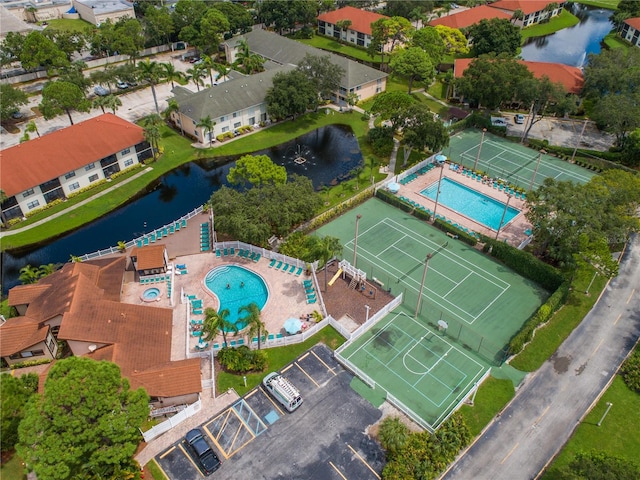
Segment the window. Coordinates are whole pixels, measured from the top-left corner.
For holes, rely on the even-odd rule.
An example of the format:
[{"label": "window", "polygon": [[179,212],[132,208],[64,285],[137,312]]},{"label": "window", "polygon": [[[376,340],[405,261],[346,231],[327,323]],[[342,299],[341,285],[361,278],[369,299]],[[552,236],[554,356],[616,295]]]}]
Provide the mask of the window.
[{"label": "window", "polygon": [[70,172],[66,174],[65,175],[65,179],[67,180],[76,176],[75,171],[71,171],[73,172]]},{"label": "window", "polygon": [[226,121],[226,117],[225,116],[221,116],[220,118],[220,122],[222,122]]},{"label": "window", "polygon": [[44,351],[40,349],[38,350],[28,351],[24,351],[19,354],[23,358],[27,358],[35,356],[40,356],[44,355]]},{"label": "window", "polygon": [[133,159],[130,158],[125,161],[124,166],[127,167],[133,165],[134,162]]},{"label": "window", "polygon": [[34,189],[29,189],[24,192],[23,193],[23,197],[26,198],[31,195],[34,194]]},{"label": "window", "polygon": [[126,155],[130,153],[131,149],[129,148],[125,149],[121,152],[121,155]]},{"label": "window", "polygon": [[95,168],[95,163],[92,163],[85,166],[85,171],[89,171]]},{"label": "window", "polygon": [[51,338],[49,342],[48,347],[51,353],[52,353],[56,350],[55,349],[56,342],[54,338]]},{"label": "window", "polygon": [[39,206],[39,202],[38,200],[34,200],[34,201],[28,203],[27,206],[28,209],[32,209],[37,207]]},{"label": "window", "polygon": [[92,182],[96,181],[98,178],[98,174],[94,174],[89,177],[89,181]]},{"label": "window", "polygon": [[69,185],[69,190],[72,191],[76,190],[80,188],[80,186],[79,182],[74,182],[74,183]]},{"label": "window", "polygon": [[233,114],[233,118],[236,118],[237,116],[237,112],[234,112]]},{"label": "window", "polygon": [[222,127],[222,133],[228,132],[229,131],[229,127],[225,126],[226,127]]},{"label": "window", "polygon": [[255,117],[250,117],[249,120],[249,125],[253,125],[257,122],[255,122]]},{"label": "window", "polygon": [[240,127],[241,126],[241,122],[237,122],[235,123],[234,124],[234,129],[236,129]]}]

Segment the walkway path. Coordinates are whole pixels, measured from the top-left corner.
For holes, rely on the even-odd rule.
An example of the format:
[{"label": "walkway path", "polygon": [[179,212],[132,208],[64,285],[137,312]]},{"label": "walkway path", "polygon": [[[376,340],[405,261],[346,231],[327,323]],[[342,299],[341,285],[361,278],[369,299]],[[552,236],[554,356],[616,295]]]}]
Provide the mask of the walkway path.
[{"label": "walkway path", "polygon": [[28,225],[13,230],[0,232],[0,239],[8,237],[28,230],[35,227],[43,224],[60,217],[66,215],[70,212],[94,200],[103,196],[153,170],[152,167],[148,167],[129,178],[110,187],[84,200],[61,211]]},{"label": "walkway path", "polygon": [[568,440],[577,426],[608,386],[622,361],[634,347],[640,335],[640,291],[637,280],[640,276],[640,236],[634,234],[623,256],[618,277],[612,280],[595,306],[561,346],[542,367],[527,378],[512,401],[493,421],[483,433],[442,478],[448,480],[459,479],[526,480],[537,478]]}]

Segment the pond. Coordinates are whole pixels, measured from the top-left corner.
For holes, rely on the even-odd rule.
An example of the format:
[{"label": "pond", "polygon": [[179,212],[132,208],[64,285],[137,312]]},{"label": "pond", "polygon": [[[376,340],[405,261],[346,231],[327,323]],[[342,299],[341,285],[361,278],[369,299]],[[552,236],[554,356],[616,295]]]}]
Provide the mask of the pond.
[{"label": "pond", "polygon": [[[226,177],[230,168],[235,165],[235,159],[198,160],[182,166],[162,177],[137,199],[96,221],[49,243],[17,252],[2,252],[2,288],[5,293],[19,282],[19,269],[28,264],[36,267],[44,264],[68,262],[71,255],[78,256],[116,245],[118,241],[127,241],[169,223],[206,202],[214,191],[227,184]],[[269,155],[275,163],[285,166],[289,174],[295,173],[309,177],[316,188],[345,180],[353,169],[364,162],[356,138],[349,127],[332,125],[321,128],[279,146],[254,153]],[[295,163],[298,156],[304,157],[306,161]]]},{"label": "pond", "polygon": [[613,29],[613,25],[609,18],[613,12],[609,10],[595,8],[574,3],[570,9],[571,13],[578,17],[580,22],[576,25],[542,37],[537,37],[529,39],[522,48],[521,56],[524,60],[533,61],[561,63],[570,66],[583,67],[586,63],[588,54],[600,54],[602,39]]}]

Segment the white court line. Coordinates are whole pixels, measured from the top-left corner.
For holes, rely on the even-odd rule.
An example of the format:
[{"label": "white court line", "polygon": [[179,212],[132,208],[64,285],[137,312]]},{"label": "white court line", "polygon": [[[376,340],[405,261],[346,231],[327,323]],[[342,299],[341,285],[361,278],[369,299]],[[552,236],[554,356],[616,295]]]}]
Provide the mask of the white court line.
[{"label": "white court line", "polygon": [[449,290],[446,294],[441,297],[444,298],[445,298],[457,288],[468,278],[472,275],[473,272],[469,272],[461,281],[454,284],[454,287]]}]

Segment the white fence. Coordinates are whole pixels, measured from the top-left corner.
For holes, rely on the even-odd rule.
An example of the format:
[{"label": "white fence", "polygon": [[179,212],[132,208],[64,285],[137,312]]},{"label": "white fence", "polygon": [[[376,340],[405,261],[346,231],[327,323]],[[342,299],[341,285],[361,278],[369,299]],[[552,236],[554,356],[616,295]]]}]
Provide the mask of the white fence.
[{"label": "white fence", "polygon": [[[177,220],[146,234],[124,243],[127,249],[137,245],[139,241],[143,241],[145,237],[161,233],[166,229],[178,222],[186,221],[194,217],[202,212],[202,206],[200,206]],[[121,250],[116,246],[112,246],[112,247],[87,254],[85,254],[79,257],[81,261],[85,261],[120,252]]]},{"label": "white fence", "polygon": [[149,442],[160,435],[168,431],[196,413],[201,410],[201,401],[199,398],[198,400],[173,416],[165,421],[153,427],[145,432],[141,432],[144,438],[145,442]]}]

